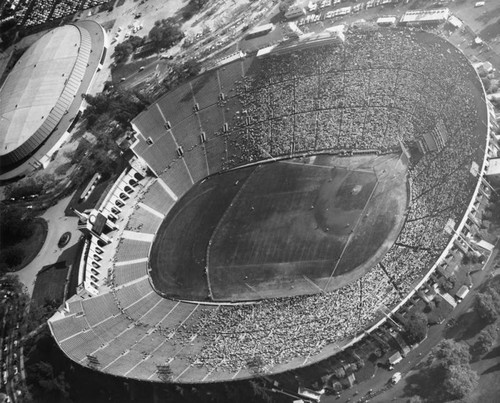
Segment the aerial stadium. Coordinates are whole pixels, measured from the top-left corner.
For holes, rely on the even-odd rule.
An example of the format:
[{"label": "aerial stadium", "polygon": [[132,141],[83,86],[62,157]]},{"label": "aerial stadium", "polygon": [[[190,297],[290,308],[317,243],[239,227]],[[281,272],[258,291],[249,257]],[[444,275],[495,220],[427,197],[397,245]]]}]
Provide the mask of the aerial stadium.
[{"label": "aerial stadium", "polygon": [[140,380],[183,383],[220,382],[286,371],[315,363],[357,343],[384,323],[390,313],[397,312],[418,290],[429,285],[440,268],[446,267],[457,253],[467,253],[480,226],[482,207],[492,192],[483,177],[489,155],[496,153],[490,143],[494,121],[479,76],[464,55],[443,38],[427,32],[404,29],[348,29],[342,42],[333,34],[312,35],[279,45],[269,52],[239,58],[205,73],[165,95],[131,122],[136,134],[131,163],[96,208],[79,213],[79,227],[87,236],[79,274],[80,290],[49,321],[51,333],[64,353],[73,361],[105,373]]},{"label": "aerial stadium", "polygon": [[106,52],[104,31],[100,25],[92,21],[82,21],[51,30],[30,46],[16,63],[0,90],[0,176],[0,180],[16,178],[31,170],[45,167],[49,162],[52,155],[68,136],[78,119],[83,100],[82,95],[87,92],[103,62]]}]

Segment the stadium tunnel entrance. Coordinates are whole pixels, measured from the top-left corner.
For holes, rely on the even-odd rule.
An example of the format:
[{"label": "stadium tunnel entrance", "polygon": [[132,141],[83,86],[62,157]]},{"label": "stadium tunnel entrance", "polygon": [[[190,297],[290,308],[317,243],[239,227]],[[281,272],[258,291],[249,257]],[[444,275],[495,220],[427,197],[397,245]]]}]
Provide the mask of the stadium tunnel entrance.
[{"label": "stadium tunnel entrance", "polygon": [[401,155],[392,153],[383,155],[369,154],[346,156],[323,154],[257,164],[210,176],[197,183],[173,206],[158,230],[149,257],[151,282],[158,293],[166,297],[186,300],[224,302],[246,302],[272,298],[314,294],[331,291],[356,280],[378,263],[396,240],[403,225],[408,201],[407,162]]}]

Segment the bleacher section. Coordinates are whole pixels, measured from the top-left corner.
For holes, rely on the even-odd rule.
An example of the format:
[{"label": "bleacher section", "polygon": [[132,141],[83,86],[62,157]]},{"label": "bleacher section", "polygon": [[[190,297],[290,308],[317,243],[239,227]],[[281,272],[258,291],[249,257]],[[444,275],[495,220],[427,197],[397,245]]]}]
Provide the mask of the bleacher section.
[{"label": "bleacher section", "polygon": [[144,261],[136,263],[132,263],[121,265],[114,265],[114,281],[117,286],[120,286],[143,277],[147,275],[147,268],[148,264],[145,258]]},{"label": "bleacher section", "polygon": [[179,199],[183,195],[191,188],[194,183],[194,181],[191,177],[188,171],[186,163],[183,159],[177,159],[171,164],[169,168],[160,175],[160,177],[167,185],[177,196]]},{"label": "bleacher section", "polygon": [[[121,238],[114,261],[111,291],[89,300],[71,300],[65,309],[49,320],[51,331],[64,352],[73,360],[115,375],[159,382],[157,365],[170,365],[174,380],[190,383],[250,377],[248,360],[259,355],[266,364],[265,372],[283,371],[326,356],[382,319],[381,305],[393,310],[456,246],[443,229],[448,218],[453,218],[461,233],[469,210],[478,193],[488,194],[489,190],[469,171],[472,161],[480,167],[479,178],[485,169],[484,148],[490,142],[486,124],[492,112],[486,104],[480,82],[469,62],[444,40],[424,32],[383,30],[375,35],[357,31],[346,36],[345,50],[336,45],[318,46],[257,60],[250,58],[225,66],[171,92],[132,122],[140,132],[133,150],[143,158],[158,177],[139,202],[165,217],[176,201],[204,176],[263,159],[300,153],[316,153],[327,150],[338,152],[347,150],[400,152],[400,141],[408,146],[440,119],[449,136],[447,146],[438,154],[425,154],[408,169],[411,184],[411,205],[397,244],[386,254],[378,265],[354,282],[331,292],[293,298],[268,299],[252,305],[195,304],[161,298],[152,288],[147,273],[147,260],[151,243]],[[138,204],[128,223],[130,230],[143,234],[153,234],[161,221],[159,217]],[[172,198],[162,184],[166,184],[176,196]],[[217,97],[220,91],[226,95],[225,101]],[[165,120],[170,122],[171,130],[164,128]],[[206,132],[206,139],[200,138],[200,130]],[[458,79],[465,84],[458,86],[453,84]]]},{"label": "bleacher section", "polygon": [[166,215],[173,205],[174,201],[168,194],[164,188],[157,182],[154,182],[148,189],[146,193],[142,202],[149,207],[162,214]]},{"label": "bleacher section", "polygon": [[154,234],[161,224],[163,217],[154,214],[141,206],[141,204],[137,204],[133,213],[126,227],[127,230],[136,231],[148,234]]},{"label": "bleacher section", "polygon": [[150,242],[146,242],[128,239],[122,238],[120,242],[116,256],[116,262],[123,262],[130,261],[142,258],[147,257],[151,244]]},{"label": "bleacher section", "polygon": [[90,326],[93,326],[102,321],[110,317],[118,314],[119,312],[112,294],[107,293],[96,297],[84,300],[82,302],[83,307],[87,321]]}]

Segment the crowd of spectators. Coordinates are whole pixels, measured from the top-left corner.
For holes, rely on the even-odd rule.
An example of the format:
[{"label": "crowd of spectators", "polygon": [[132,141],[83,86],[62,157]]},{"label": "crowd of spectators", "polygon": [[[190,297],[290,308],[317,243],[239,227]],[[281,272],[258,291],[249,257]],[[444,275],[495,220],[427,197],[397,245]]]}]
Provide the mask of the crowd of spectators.
[{"label": "crowd of spectators", "polygon": [[[240,80],[237,90],[243,113],[235,114],[228,137],[228,168],[260,159],[306,153],[346,150],[372,150],[401,152],[401,145],[411,152],[408,170],[410,200],[405,224],[394,246],[377,266],[355,282],[329,293],[263,301],[255,305],[225,306],[210,312],[193,326],[179,330],[189,341],[195,333],[204,338],[206,347],[193,360],[194,365],[237,371],[256,361],[265,363],[263,370],[300,357],[305,358],[317,354],[325,345],[338,343],[359,333],[381,316],[380,309],[393,307],[418,281],[445,247],[451,235],[443,230],[450,217],[457,222],[463,215],[477,180],[470,172],[473,161],[481,162],[487,128],[478,124],[477,102],[483,102],[481,92],[475,90],[475,72],[462,54],[440,38],[418,31],[385,30],[377,32],[349,32],[344,45],[337,43],[269,57],[263,60],[257,74]],[[424,154],[417,151],[416,141],[437,128],[443,133],[447,142],[442,149]]]}]

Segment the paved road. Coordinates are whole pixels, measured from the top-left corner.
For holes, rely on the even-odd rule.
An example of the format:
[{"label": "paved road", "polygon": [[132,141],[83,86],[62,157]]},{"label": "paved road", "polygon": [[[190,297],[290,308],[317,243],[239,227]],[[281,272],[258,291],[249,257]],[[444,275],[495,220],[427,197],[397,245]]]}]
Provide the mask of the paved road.
[{"label": "paved road", "polygon": [[[48,227],[47,237],[42,248],[33,261],[24,268],[15,273],[19,276],[20,281],[27,287],[27,291],[31,296],[33,289],[34,283],[37,274],[40,269],[45,266],[56,262],[63,251],[73,246],[77,243],[81,233],[77,229],[77,223],[78,219],[75,217],[66,217],[64,212],[72,196],[69,196],[59,201],[56,205],[49,208],[41,217],[47,221]],[[59,239],[63,233],[67,231],[71,233],[71,238],[69,242],[65,247],[61,249],[57,246]]]}]

